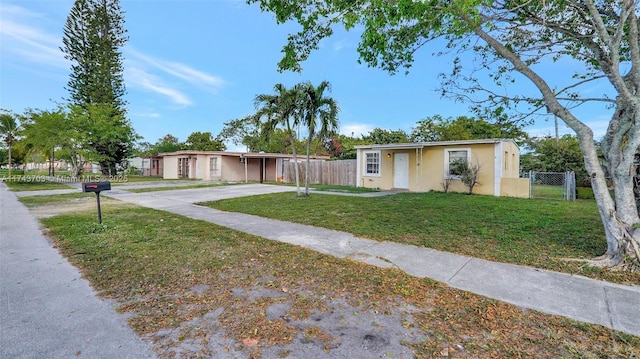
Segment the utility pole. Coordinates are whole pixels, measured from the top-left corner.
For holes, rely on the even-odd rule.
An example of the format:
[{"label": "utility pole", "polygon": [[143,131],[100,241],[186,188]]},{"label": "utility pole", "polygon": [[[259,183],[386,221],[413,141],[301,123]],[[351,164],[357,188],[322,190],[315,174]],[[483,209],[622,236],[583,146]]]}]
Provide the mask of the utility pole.
[{"label": "utility pole", "polygon": [[558,120],[556,115],[554,115],[555,128],[555,132],[556,146],[560,145],[559,144],[559,137],[558,124]]}]

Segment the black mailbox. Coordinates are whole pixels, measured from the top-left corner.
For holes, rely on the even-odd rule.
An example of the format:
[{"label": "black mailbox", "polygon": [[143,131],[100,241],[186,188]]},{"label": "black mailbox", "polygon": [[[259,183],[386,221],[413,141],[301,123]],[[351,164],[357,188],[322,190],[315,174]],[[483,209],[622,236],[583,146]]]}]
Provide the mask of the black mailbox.
[{"label": "black mailbox", "polygon": [[86,183],[82,183],[82,188],[83,192],[93,192],[98,193],[102,191],[109,190],[111,190],[111,183],[109,182],[88,182]]},{"label": "black mailbox", "polygon": [[105,182],[92,182],[82,183],[82,192],[92,192],[96,194],[97,205],[98,215],[98,221],[100,225],[102,222],[101,210],[100,201],[100,191],[111,190],[111,185],[109,181]]}]

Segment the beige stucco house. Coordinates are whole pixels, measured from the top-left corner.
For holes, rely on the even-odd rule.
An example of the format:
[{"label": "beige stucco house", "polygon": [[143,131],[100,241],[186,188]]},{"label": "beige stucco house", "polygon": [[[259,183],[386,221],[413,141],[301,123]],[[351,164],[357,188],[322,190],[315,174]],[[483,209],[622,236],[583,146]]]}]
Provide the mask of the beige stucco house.
[{"label": "beige stucco house", "polygon": [[475,186],[473,193],[489,195],[529,198],[529,181],[519,177],[519,148],[513,139],[483,139],[477,140],[409,143],[357,146],[357,186],[387,190],[396,189],[403,189],[417,192],[442,191],[445,178],[452,178],[449,191],[458,192],[467,192],[460,179],[450,173],[449,165],[457,159],[466,159],[469,163],[480,166],[479,183]]},{"label": "beige stucco house", "polygon": [[[265,153],[249,153],[218,151],[197,151],[184,150],[175,152],[159,154],[163,157],[163,179],[176,179],[187,178],[231,182],[247,182],[282,181],[285,164],[294,158],[289,154]],[[310,156],[315,160],[327,160],[328,156]],[[298,161],[306,160],[306,156],[298,156]]]}]

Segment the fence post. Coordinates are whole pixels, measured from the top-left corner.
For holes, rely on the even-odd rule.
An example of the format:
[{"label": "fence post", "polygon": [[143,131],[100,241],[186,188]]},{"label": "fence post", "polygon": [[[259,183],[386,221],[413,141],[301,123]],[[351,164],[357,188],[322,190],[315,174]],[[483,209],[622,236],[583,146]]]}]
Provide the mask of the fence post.
[{"label": "fence post", "polygon": [[534,183],[533,176],[533,172],[531,169],[529,172],[529,180],[530,184],[529,189],[529,198],[532,199],[533,197],[533,189]]},{"label": "fence post", "polygon": [[577,189],[576,187],[575,172],[571,171],[570,173],[571,179],[570,177],[571,183],[571,200],[574,201],[576,200],[576,193]]}]

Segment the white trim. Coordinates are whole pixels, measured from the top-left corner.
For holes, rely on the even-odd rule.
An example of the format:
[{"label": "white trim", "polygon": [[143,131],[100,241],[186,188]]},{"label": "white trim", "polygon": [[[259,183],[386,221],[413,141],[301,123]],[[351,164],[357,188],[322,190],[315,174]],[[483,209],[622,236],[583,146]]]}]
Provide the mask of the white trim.
[{"label": "white trim", "polygon": [[356,157],[356,165],[357,163],[356,170],[356,187],[364,187],[360,185],[361,181],[361,175],[362,171],[361,169],[362,165],[361,161],[362,157],[362,153],[361,155],[362,150],[359,148],[357,148]]},{"label": "white trim", "polygon": [[439,146],[466,146],[476,144],[491,144],[509,142],[513,143],[517,147],[518,147],[517,143],[512,139],[499,139],[484,139],[466,140],[444,141],[425,142],[405,143],[383,144],[374,144],[353,146],[356,148],[381,150],[390,149],[408,149],[428,147]]},{"label": "white trim", "polygon": [[[366,177],[381,177],[382,158],[381,151],[377,150],[370,150],[366,151],[363,151],[363,176]],[[378,165],[377,169],[378,169],[377,173],[368,173],[367,168],[367,155],[369,154],[377,154],[378,160]]]},{"label": "white trim", "polygon": [[[449,177],[449,164],[450,161],[449,156],[449,152],[460,151],[466,151],[467,153],[467,161],[470,165],[471,163],[471,149],[470,147],[466,147],[462,148],[461,147],[457,148],[444,148],[444,172],[443,174],[445,179]],[[452,178],[457,179],[460,177],[458,176],[450,176]]]},{"label": "white trim", "polygon": [[494,180],[493,178],[494,186],[494,196],[500,196],[501,182],[503,171],[503,143],[501,142],[495,144],[494,149]]}]

